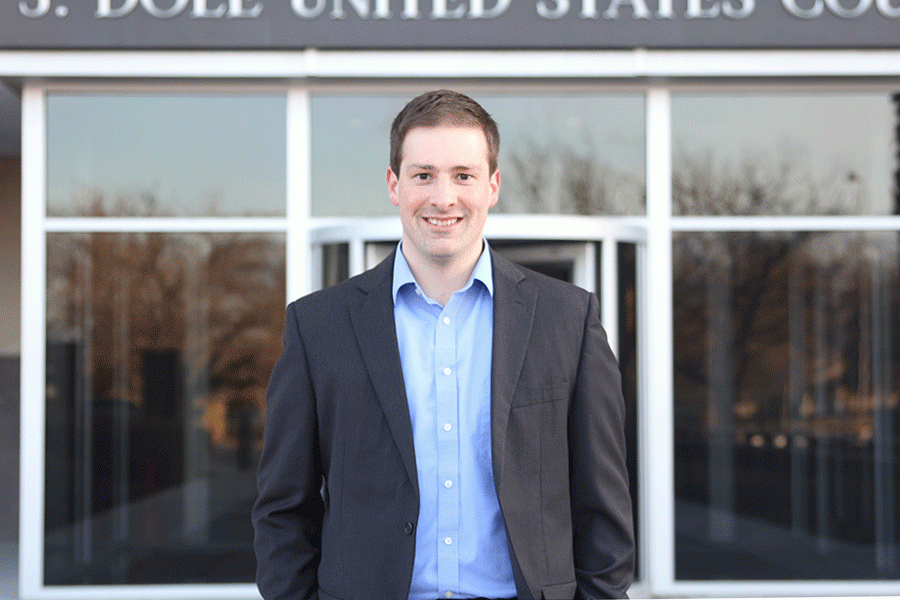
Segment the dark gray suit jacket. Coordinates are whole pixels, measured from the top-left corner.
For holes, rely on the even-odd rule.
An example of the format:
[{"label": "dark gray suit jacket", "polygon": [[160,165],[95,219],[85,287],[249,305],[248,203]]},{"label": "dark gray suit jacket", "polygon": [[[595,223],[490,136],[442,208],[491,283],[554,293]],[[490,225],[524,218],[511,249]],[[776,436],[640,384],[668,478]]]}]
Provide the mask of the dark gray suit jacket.
[{"label": "dark gray suit jacket", "polygon": [[[328,289],[307,296],[287,306],[283,353],[269,382],[264,448],[258,474],[259,497],[253,510],[259,589],[265,599],[404,600],[408,595],[412,574],[419,498],[412,430],[393,317],[392,286],[393,254],[374,269]],[[494,285],[494,333],[492,350],[491,423],[494,478],[509,540],[519,599],[623,597],[632,579],[634,559],[631,507],[625,463],[624,411],[619,372],[599,322],[597,297],[586,291],[517,266],[492,253]]]}]

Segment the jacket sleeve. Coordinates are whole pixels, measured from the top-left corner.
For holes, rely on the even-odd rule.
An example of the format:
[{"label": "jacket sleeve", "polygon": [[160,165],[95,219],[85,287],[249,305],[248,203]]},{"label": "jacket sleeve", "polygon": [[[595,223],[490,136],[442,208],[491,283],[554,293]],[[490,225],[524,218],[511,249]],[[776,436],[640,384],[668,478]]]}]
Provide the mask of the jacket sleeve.
[{"label": "jacket sleeve", "polygon": [[255,530],[255,549],[257,561],[257,585],[264,600],[304,600],[318,597],[317,571],[320,558],[321,536],[324,508],[322,493],[323,475],[319,453],[316,402],[296,312],[296,303],[287,307],[283,339],[284,350],[272,373],[267,390],[267,403],[263,450],[258,471],[258,498],[253,509],[252,518]]},{"label": "jacket sleeve", "polygon": [[624,421],[625,410],[619,368],[599,320],[599,303],[595,295],[591,294],[585,323],[582,350],[570,412],[570,475],[574,558],[578,598],[588,599],[625,597],[633,577],[635,557],[631,502],[627,472]]}]

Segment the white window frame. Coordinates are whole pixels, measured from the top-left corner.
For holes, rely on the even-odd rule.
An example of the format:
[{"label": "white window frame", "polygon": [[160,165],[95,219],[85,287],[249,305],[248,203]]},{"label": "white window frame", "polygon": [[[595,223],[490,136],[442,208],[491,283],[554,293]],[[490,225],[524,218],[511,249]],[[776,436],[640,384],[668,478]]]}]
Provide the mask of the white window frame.
[{"label": "white window frame", "polygon": [[[293,120],[286,115],[287,141],[285,161],[306,161],[307,133],[302,115],[307,104],[305,92],[264,84],[211,86],[204,84],[176,87],[143,83],[136,85],[89,85],[61,83],[26,85],[22,97],[23,130],[22,141],[23,184],[22,207],[23,326],[40,335],[23,335],[21,362],[21,451],[19,575],[19,596],[24,599],[70,599],[125,600],[143,598],[166,600],[210,599],[243,600],[260,597],[254,584],[105,585],[101,586],[47,586],[43,584],[44,544],[44,480],[46,348],[46,235],[59,232],[119,233],[128,232],[198,233],[233,232],[284,233],[286,238],[286,254],[305,246],[306,219],[308,200],[304,193],[305,170],[286,170],[286,215],[282,217],[187,217],[141,218],[119,217],[90,218],[46,217],[46,100],[49,93],[77,91],[92,94],[121,93],[261,93],[286,95],[286,113],[294,112]],[[292,285],[295,293],[305,286],[302,261],[293,261],[298,263],[286,285]]]},{"label": "white window frame", "polygon": [[[597,253],[592,242],[600,242],[599,260],[602,266],[600,287],[601,321],[612,349],[617,354],[619,337],[619,314],[617,246],[618,242],[633,243],[638,247],[636,262],[641,266],[644,261],[646,235],[642,224],[643,218],[615,218],[557,215],[526,215],[492,214],[486,223],[484,234],[488,240],[515,240],[529,242],[521,250],[521,257],[531,256],[539,248],[543,248],[563,259],[572,261],[574,266],[573,283],[591,292],[596,292]],[[322,280],[321,265],[323,244],[348,243],[349,275],[355,275],[376,264],[386,257],[387,253],[380,243],[396,243],[402,235],[401,224],[396,217],[339,219],[340,224],[332,224],[332,219],[312,220],[310,236],[311,246],[309,271],[313,273],[313,284]],[[643,298],[643,281],[638,277],[639,298]],[[545,243],[565,242],[551,247]],[[316,227],[316,222],[324,222],[322,226]]]},{"label": "white window frame", "polygon": [[900,231],[900,217],[673,217],[671,213],[671,94],[691,86],[713,93],[732,83],[778,90],[797,85],[833,89],[852,87],[897,88],[900,83],[900,50],[678,51],[648,50],[602,51],[378,51],[374,52],[312,51],[239,52],[235,51],[3,51],[0,55],[0,76],[22,82],[22,318],[20,552],[20,596],[24,599],[259,599],[254,585],[105,586],[43,587],[43,500],[45,360],[43,336],[32,333],[45,331],[46,234],[51,231],[115,231],[164,227],[154,220],[60,220],[45,217],[45,101],[47,91],[69,86],[92,92],[109,90],[109,82],[122,80],[164,91],[183,90],[185,82],[215,81],[208,89],[245,91],[247,85],[270,85],[287,93],[287,215],[274,220],[167,219],[166,231],[284,231],[287,235],[287,297],[297,297],[312,289],[311,246],[315,244],[314,229],[324,224],[309,217],[309,97],[322,82],[384,92],[386,81],[404,81],[403,88],[420,90],[436,81],[514,90],[550,84],[582,89],[623,85],[646,92],[647,213],[630,221],[646,230],[646,254],[639,261],[639,281],[643,281],[641,353],[644,399],[638,406],[642,581],[631,590],[632,597],[841,596],[900,595],[900,581],[711,581],[675,581],[674,489],[673,478],[672,234],[685,231]]}]

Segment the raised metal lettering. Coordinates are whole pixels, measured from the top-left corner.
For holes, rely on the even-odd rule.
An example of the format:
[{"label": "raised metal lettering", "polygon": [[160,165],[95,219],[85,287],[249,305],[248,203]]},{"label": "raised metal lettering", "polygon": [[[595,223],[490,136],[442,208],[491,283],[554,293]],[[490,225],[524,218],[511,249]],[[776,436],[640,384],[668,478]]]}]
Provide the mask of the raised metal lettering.
[{"label": "raised metal lettering", "polygon": [[111,0],[98,0],[97,9],[95,16],[98,18],[116,18],[123,17],[131,13],[137,5],[138,0],[124,0],[121,6],[117,8],[113,8],[111,4]]},{"label": "raised metal lettering", "polygon": [[722,0],[722,11],[725,16],[734,19],[740,19],[749,16],[755,10],[755,0],[737,0],[741,8],[736,8],[731,0]]},{"label": "raised metal lettering", "polygon": [[[549,19],[557,19],[567,14],[570,6],[569,0],[538,0],[536,6],[536,10],[539,16]],[[555,5],[552,9],[548,4],[551,3]]]},{"label": "raised metal lettering", "polygon": [[473,19],[494,18],[504,13],[510,5],[511,0],[498,0],[496,5],[490,9],[485,9],[484,4],[484,0],[470,0],[469,17]]},{"label": "raised metal lettering", "polygon": [[717,3],[710,7],[705,8],[702,6],[703,0],[688,0],[687,6],[688,6],[685,16],[690,19],[699,18],[714,18],[719,15],[721,8],[719,4]]},{"label": "raised metal lettering", "polygon": [[859,0],[859,1],[856,7],[849,9],[843,7],[838,0],[825,0],[826,5],[832,13],[839,17],[847,19],[854,19],[865,13],[871,6],[873,0]]},{"label": "raised metal lettering", "polygon": [[375,9],[372,16],[377,19],[391,19],[391,14],[389,4],[389,0],[375,0]]},{"label": "raised metal lettering", "polygon": [[419,19],[421,16],[418,6],[418,0],[404,0],[404,9],[402,15],[403,18],[408,19]]},{"label": "raised metal lettering", "polygon": [[782,0],[782,4],[787,11],[794,16],[803,19],[811,19],[819,16],[823,12],[824,6],[823,0],[814,0],[813,6],[811,8],[807,9],[800,8],[797,4],[796,0]]},{"label": "raised metal lettering", "polygon": [[229,0],[229,4],[227,18],[256,18],[261,14],[263,6],[261,2],[256,2],[253,6],[248,8],[244,6],[244,0]]},{"label": "raised metal lettering", "polygon": [[431,16],[432,19],[459,19],[464,16],[466,9],[465,5],[460,5],[451,11],[448,8],[448,2],[453,0],[434,0]]},{"label": "raised metal lettering", "polygon": [[22,15],[31,18],[39,18],[44,16],[49,12],[50,6],[50,0],[37,0],[36,5],[34,8],[29,7],[25,0],[21,0],[19,3],[19,10]]},{"label": "raised metal lettering", "polygon": [[[359,16],[364,19],[368,17],[369,9],[368,0],[347,0]],[[331,18],[336,19],[345,19],[346,14],[343,8],[343,0],[334,0],[334,4],[332,12],[330,14]]]},{"label": "raised metal lettering", "polygon": [[222,17],[227,9],[224,3],[221,4],[212,10],[207,7],[207,0],[194,0],[193,8],[191,13],[191,17],[196,18],[218,18]]},{"label": "raised metal lettering", "polygon": [[656,15],[657,18],[674,18],[673,6],[672,5],[672,0],[660,0],[658,9]]},{"label": "raised metal lettering", "polygon": [[302,18],[311,19],[321,15],[325,8],[325,0],[315,0],[315,5],[312,7],[308,7],[305,2],[305,0],[291,0],[291,5],[294,12]]},{"label": "raised metal lettering", "polygon": [[647,19],[651,18],[651,13],[643,0],[612,0],[606,11],[604,11],[603,16],[606,19],[617,19],[619,16],[619,6],[623,4],[630,4],[632,8],[634,18]]},{"label": "raised metal lettering", "polygon": [[187,6],[189,0],[175,0],[172,6],[167,9],[161,9],[157,7],[154,0],[140,0],[141,4],[149,15],[159,19],[170,19],[180,14]]},{"label": "raised metal lettering", "polygon": [[876,0],[876,5],[878,10],[884,17],[891,18],[900,18],[900,4],[897,6],[893,6],[890,4],[890,0]]}]

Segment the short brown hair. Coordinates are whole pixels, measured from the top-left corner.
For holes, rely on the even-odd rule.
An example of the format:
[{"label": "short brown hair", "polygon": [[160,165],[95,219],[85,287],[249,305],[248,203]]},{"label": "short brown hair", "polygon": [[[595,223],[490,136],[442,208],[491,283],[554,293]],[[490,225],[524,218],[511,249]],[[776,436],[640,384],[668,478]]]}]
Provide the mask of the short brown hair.
[{"label": "short brown hair", "polygon": [[415,127],[436,127],[440,125],[468,126],[481,128],[487,141],[489,170],[492,175],[497,170],[497,159],[499,148],[499,132],[496,123],[482,106],[466,95],[450,90],[443,89],[424,93],[411,100],[394,119],[390,134],[390,167],[395,174],[399,174],[401,160],[402,145],[408,132]]}]

